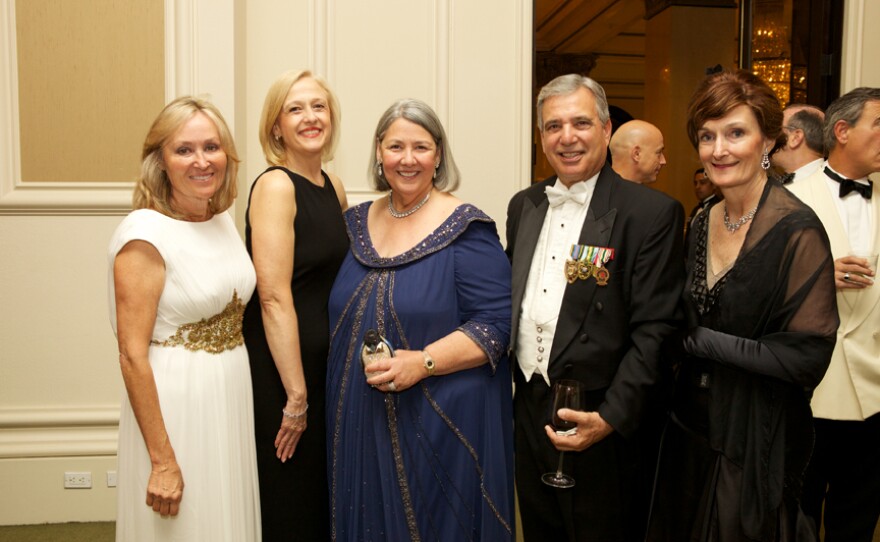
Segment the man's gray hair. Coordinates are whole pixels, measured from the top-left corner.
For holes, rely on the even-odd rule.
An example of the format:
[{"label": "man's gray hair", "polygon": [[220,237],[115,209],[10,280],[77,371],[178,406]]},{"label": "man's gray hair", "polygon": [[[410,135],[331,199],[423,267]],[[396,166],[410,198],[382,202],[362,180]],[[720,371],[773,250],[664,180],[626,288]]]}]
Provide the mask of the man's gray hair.
[{"label": "man's gray hair", "polygon": [[807,147],[811,150],[819,154],[824,156],[825,150],[823,127],[823,118],[821,109],[814,106],[808,106],[799,104],[796,106],[799,110],[792,114],[789,120],[787,127],[791,129],[798,129],[804,131],[804,139]]},{"label": "man's gray hair", "polygon": [[592,93],[595,99],[599,120],[604,125],[610,118],[608,103],[604,89],[598,82],[588,77],[578,74],[569,74],[556,77],[544,86],[538,94],[536,106],[537,112],[537,121],[539,130],[543,132],[543,105],[546,99],[557,96],[565,96],[575,92],[581,88],[585,88]]},{"label": "man's gray hair", "polygon": [[834,131],[835,125],[842,120],[851,126],[855,125],[862,114],[865,104],[870,101],[880,101],[880,88],[866,87],[861,87],[853,90],[836,99],[827,109],[824,130],[824,138],[827,152],[831,152],[835,148],[837,141]]}]

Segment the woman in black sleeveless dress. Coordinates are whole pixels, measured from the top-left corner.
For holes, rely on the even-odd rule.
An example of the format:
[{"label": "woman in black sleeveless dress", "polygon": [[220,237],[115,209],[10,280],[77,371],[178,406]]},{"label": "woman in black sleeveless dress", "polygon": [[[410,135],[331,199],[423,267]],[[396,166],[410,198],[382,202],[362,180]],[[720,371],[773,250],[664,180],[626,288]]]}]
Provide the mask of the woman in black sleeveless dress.
[{"label": "woman in black sleeveless dress", "polygon": [[339,134],[339,105],[324,80],[306,71],[284,73],[269,89],[262,112],[260,139],[269,167],[253,184],[246,219],[246,243],[257,273],[257,294],[248,305],[244,317],[244,335],[250,358],[253,385],[256,443],[260,488],[263,539],[269,541],[292,540],[329,540],[324,393],[329,339],[327,305],[330,289],[349,245],[341,213],[348,206],[340,180],[322,171],[322,162],[331,160]]}]

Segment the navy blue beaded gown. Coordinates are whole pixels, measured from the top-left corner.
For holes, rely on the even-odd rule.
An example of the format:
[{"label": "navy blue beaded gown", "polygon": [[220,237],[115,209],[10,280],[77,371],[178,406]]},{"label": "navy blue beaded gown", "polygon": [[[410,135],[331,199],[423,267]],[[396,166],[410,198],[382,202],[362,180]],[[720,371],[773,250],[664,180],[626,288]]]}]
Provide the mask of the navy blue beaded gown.
[{"label": "navy blue beaded gown", "polygon": [[[460,205],[440,227],[408,252],[387,259],[376,253],[367,229],[368,202],[351,209],[344,215],[352,247],[340,270],[330,296],[331,342],[327,386],[328,461],[332,537],[336,540],[358,541],[413,540],[513,540],[513,476],[511,375],[506,354],[510,329],[510,267],[490,218],[471,205]],[[367,385],[358,354],[366,329],[376,328],[396,348],[419,350],[454,331],[461,330],[485,351],[490,362],[478,367],[446,375],[429,377],[401,393],[383,393]]]},{"label": "navy blue beaded gown", "polygon": [[[274,441],[280,426],[287,395],[277,370],[264,332],[259,296],[253,296],[244,313],[243,331],[249,355],[253,389],[257,458],[260,489],[263,539],[267,541],[325,541],[330,538],[327,504],[327,480],[325,475],[326,441],[325,434],[324,391],[329,341],[327,303],[334,278],[348,247],[339,199],[328,176],[322,172],[324,186],[318,186],[301,176],[284,168],[273,167],[266,170],[283,169],[294,185],[297,210],[293,225],[295,233],[294,264],[291,287],[297,316],[301,355],[308,396],[307,426],[292,457],[283,464],[275,455]],[[250,207],[246,217],[246,248],[252,257]]]}]

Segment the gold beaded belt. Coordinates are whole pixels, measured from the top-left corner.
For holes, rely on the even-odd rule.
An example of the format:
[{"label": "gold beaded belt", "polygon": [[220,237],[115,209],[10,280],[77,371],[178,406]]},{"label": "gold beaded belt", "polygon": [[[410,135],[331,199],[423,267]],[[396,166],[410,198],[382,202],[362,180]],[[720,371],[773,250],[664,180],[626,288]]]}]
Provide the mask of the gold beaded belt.
[{"label": "gold beaded belt", "polygon": [[175,334],[163,341],[151,340],[151,344],[167,347],[182,346],[191,351],[203,350],[207,352],[216,354],[233,349],[244,344],[242,329],[242,323],[245,307],[234,290],[232,299],[226,306],[223,311],[207,319],[203,319],[198,322],[184,324],[179,326]]}]

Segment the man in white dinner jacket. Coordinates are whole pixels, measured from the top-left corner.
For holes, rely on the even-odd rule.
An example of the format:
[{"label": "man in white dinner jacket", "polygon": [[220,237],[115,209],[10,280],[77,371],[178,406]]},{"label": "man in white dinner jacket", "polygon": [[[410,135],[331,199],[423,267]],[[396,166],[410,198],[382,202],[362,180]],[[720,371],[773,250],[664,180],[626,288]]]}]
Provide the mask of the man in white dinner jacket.
[{"label": "man in white dinner jacket", "polygon": [[877,255],[880,250],[880,196],[873,197],[869,174],[880,171],[880,88],[858,88],[837,99],[826,111],[824,138],[829,154],[826,163],[809,177],[789,185],[791,191],[814,210],[826,228],[835,261],[835,277],[840,325],[830,367],[814,393],[812,405],[816,431],[816,447],[806,478],[802,506],[807,514],[822,524],[822,504],[824,499],[825,541],[870,542],[880,514],[880,285],[874,285]]}]

